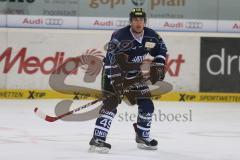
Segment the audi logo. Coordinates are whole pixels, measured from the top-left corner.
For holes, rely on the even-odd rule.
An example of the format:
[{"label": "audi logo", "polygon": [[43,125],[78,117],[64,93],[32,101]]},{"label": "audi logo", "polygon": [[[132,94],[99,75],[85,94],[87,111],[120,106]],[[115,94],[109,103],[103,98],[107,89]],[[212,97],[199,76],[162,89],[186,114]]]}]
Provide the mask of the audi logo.
[{"label": "audi logo", "polygon": [[127,20],[118,20],[115,22],[115,26],[119,27],[123,27],[128,25],[129,23],[129,21]]},{"label": "audi logo", "polygon": [[62,25],[63,23],[63,19],[55,18],[47,18],[49,19],[45,19],[45,24],[48,25]]},{"label": "audi logo", "polygon": [[186,22],[185,24],[185,28],[190,29],[202,29],[203,27],[203,23],[201,22]]}]

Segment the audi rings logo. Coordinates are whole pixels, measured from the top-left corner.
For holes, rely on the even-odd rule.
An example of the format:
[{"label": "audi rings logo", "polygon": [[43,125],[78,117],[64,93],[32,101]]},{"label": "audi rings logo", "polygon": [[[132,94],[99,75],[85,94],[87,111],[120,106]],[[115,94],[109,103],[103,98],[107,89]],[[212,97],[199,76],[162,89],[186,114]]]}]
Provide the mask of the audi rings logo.
[{"label": "audi rings logo", "polygon": [[129,25],[129,21],[127,20],[116,20],[115,22],[115,26],[119,27],[123,27]]},{"label": "audi rings logo", "polygon": [[202,29],[203,27],[203,23],[201,22],[186,22],[185,24],[185,28],[190,29]]},{"label": "audi rings logo", "polygon": [[63,19],[57,18],[49,18],[45,19],[45,24],[48,25],[62,25],[63,23]]}]

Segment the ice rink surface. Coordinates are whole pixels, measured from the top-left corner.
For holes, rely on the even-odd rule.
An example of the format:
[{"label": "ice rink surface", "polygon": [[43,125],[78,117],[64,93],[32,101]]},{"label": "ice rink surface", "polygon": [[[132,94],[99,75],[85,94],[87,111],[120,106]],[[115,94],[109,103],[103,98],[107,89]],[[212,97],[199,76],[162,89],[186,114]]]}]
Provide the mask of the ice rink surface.
[{"label": "ice rink surface", "polygon": [[[136,118],[137,106],[130,107],[123,103],[118,107],[118,113],[115,118],[108,136],[107,142],[111,143],[112,148],[108,154],[88,153],[89,144],[95,124],[95,120],[83,121],[63,121],[61,120],[51,123],[42,120],[35,116],[33,111],[35,107],[39,107],[43,111],[54,116],[54,107],[61,100],[0,100],[0,160],[94,160],[92,159],[101,160],[134,160],[200,160],[240,160],[240,103],[197,103],[175,102],[163,102],[155,101],[155,113],[152,124],[151,136],[157,139],[159,143],[158,150],[154,151],[139,150],[136,146],[134,132],[132,124]],[[77,101],[73,103],[77,106],[85,103],[88,101]]]}]

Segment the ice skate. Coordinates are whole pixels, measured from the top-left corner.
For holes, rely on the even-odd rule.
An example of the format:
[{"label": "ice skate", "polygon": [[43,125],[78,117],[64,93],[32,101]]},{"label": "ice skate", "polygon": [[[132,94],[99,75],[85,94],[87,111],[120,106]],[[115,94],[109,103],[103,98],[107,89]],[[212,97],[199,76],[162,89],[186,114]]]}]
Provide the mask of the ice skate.
[{"label": "ice skate", "polygon": [[135,138],[137,145],[137,146],[139,149],[152,150],[157,150],[158,142],[157,140],[150,138],[143,138],[139,136],[138,135],[136,130],[137,128],[137,124],[135,123],[133,124],[136,134],[136,140]]},{"label": "ice skate", "polygon": [[102,153],[104,154],[108,153],[111,148],[111,145],[107,143],[100,139],[95,139],[93,137],[89,143],[90,146],[89,151],[90,152]]}]

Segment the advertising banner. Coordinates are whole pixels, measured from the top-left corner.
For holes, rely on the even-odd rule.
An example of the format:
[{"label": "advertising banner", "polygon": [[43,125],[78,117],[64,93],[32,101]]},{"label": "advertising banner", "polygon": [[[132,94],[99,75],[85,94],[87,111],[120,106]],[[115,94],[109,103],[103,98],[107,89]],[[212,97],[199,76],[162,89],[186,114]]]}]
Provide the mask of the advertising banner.
[{"label": "advertising banner", "polygon": [[193,19],[198,20],[200,19],[205,20],[203,19],[210,20],[216,20],[217,18],[218,0],[210,0],[212,1],[206,0],[200,0],[202,1],[196,0],[151,0],[147,2],[149,3],[149,9],[148,11],[149,17],[153,18],[168,19]]},{"label": "advertising banner", "polygon": [[7,25],[8,27],[12,27],[31,28],[46,28],[65,29],[77,29],[78,27],[78,21],[77,17],[70,17],[52,16],[30,16],[20,15],[22,16],[16,15],[8,15],[7,21]]},{"label": "advertising banner", "polygon": [[[100,29],[114,30],[125,24],[128,24],[129,14],[133,8],[140,7],[144,9],[147,14],[148,22],[147,21],[148,26],[160,31],[189,32],[231,32],[238,33],[240,32],[239,11],[240,5],[239,0],[228,0],[230,1],[222,0],[173,0],[89,0],[85,1],[77,0],[45,0],[41,1],[33,0],[0,0],[0,15],[8,15],[9,20],[5,26],[0,17],[0,27],[6,27],[45,28],[68,29]],[[22,25],[22,16],[30,17],[33,24],[29,25],[26,21]],[[49,22],[42,22],[43,20],[38,20],[45,17],[56,19]],[[58,19],[64,19],[64,26],[62,20]]]},{"label": "advertising banner", "polygon": [[[194,20],[180,19],[182,20],[176,19],[172,19],[166,20],[168,19],[163,19],[149,18],[147,22],[146,26],[158,31],[166,31],[187,32],[216,32],[217,30],[217,21],[203,20]],[[129,24],[129,19],[127,18],[118,18],[98,17],[79,17],[79,29],[96,29],[115,30],[121,28]]]},{"label": "advertising banner", "polygon": [[191,19],[193,20],[187,19],[149,19],[149,26],[156,30],[161,31],[169,31],[188,32],[216,32],[217,25],[217,21],[209,20],[199,20]]},{"label": "advertising banner", "polygon": [[218,22],[218,32],[229,32],[240,33],[240,23],[239,19],[238,21],[225,20],[221,20],[219,21]]},{"label": "advertising banner", "polygon": [[[74,85],[82,85],[94,88],[100,88],[100,79],[98,79],[102,66],[96,65],[98,71],[94,68],[95,79],[87,79],[88,80],[92,80],[92,83],[85,83],[84,77],[86,78],[85,73],[88,68],[80,64],[83,64],[93,62],[88,59],[83,58],[81,61],[74,61],[74,57],[86,54],[89,55],[93,55],[97,57],[105,53],[104,47],[112,33],[91,32],[75,31],[66,30],[62,31],[50,30],[32,30],[10,29],[7,31],[2,31],[1,35],[7,33],[8,37],[6,38],[7,42],[7,47],[1,47],[0,52],[1,77],[6,77],[7,81],[7,84],[2,81],[1,82],[0,88],[17,89],[22,89],[26,88],[31,89],[51,89],[49,85],[49,78],[53,73],[58,75],[62,73],[68,75],[65,82]],[[72,60],[75,66],[80,66],[76,70],[70,69],[63,64]],[[60,69],[59,66],[63,66]]]},{"label": "advertising banner", "polygon": [[14,15],[36,15],[41,16],[39,15],[58,16],[78,16],[79,6],[78,8],[79,3],[79,0],[30,0],[1,0],[0,3],[0,11],[5,14]]},{"label": "advertising banner", "polygon": [[[183,19],[205,19],[212,20],[212,19],[216,20],[217,18],[218,0],[210,0],[212,1],[204,0],[193,0],[189,1],[185,0],[170,0],[172,1],[166,0],[106,0],[108,1],[100,0],[91,0],[87,1],[81,1],[79,4],[79,17],[93,17],[97,16],[102,17],[128,17],[128,13],[132,10],[130,9],[138,7],[144,8],[149,18],[155,18],[176,19],[176,18]],[[203,8],[205,9],[198,9]]]},{"label": "advertising banner", "polygon": [[128,18],[116,18],[98,17],[79,17],[79,29],[98,29],[111,30],[115,30],[126,26],[129,25],[129,21]]},{"label": "advertising banner", "polygon": [[239,18],[238,14],[240,5],[238,0],[210,0],[212,1],[206,0],[142,0],[88,0],[84,1],[78,0],[44,0],[40,1],[34,0],[0,0],[0,14],[21,15],[40,15],[59,16],[102,17],[128,17],[128,14],[132,8],[140,7],[145,9],[147,13],[149,18],[173,19],[177,19],[216,20],[238,20]]},{"label": "advertising banner", "polygon": [[167,68],[166,81],[170,82],[174,87],[174,91],[198,91],[199,81],[199,47],[200,41],[199,37],[195,36],[187,36],[173,35],[165,33],[161,36],[165,42],[168,49]]},{"label": "advertising banner", "polygon": [[201,37],[201,50],[200,73],[200,91],[203,92],[240,92],[240,38],[231,38],[211,37]]},{"label": "advertising banner", "polygon": [[[86,78],[85,72],[89,69],[85,66],[81,66],[72,72],[64,66],[63,68],[57,69],[63,62],[71,61],[71,57],[74,57],[84,55],[93,55],[100,58],[106,54],[106,45],[110,39],[112,31],[77,31],[65,30],[63,31],[49,30],[8,29],[7,46],[0,48],[0,61],[1,69],[0,71],[1,77],[6,77],[7,82],[1,81],[0,84],[0,88],[15,89],[51,89],[49,85],[49,78],[52,73],[60,74],[61,73],[71,73],[66,79],[66,83],[73,85],[80,85],[87,86],[91,88],[100,89],[101,79],[101,72],[102,66],[94,61],[84,58],[80,61],[73,61],[74,65],[78,65],[85,62],[93,64],[93,70],[89,73],[94,73],[95,78],[89,82],[91,76]],[[168,48],[166,63],[166,81],[174,85],[174,91],[198,91],[199,81],[199,37],[193,36],[178,36],[165,33],[162,37]],[[6,30],[1,32],[2,36],[7,32]]]},{"label": "advertising banner", "polygon": [[112,17],[127,18],[132,8],[141,7],[147,12],[148,6],[148,0],[90,0],[86,1],[81,1],[79,4],[79,16],[82,17]]}]

